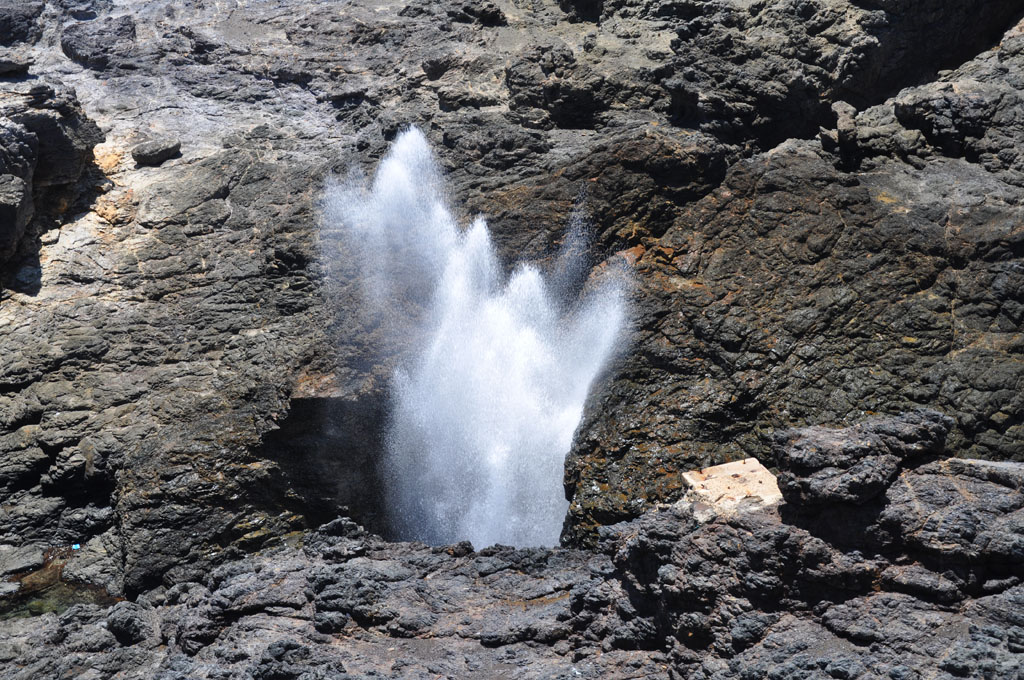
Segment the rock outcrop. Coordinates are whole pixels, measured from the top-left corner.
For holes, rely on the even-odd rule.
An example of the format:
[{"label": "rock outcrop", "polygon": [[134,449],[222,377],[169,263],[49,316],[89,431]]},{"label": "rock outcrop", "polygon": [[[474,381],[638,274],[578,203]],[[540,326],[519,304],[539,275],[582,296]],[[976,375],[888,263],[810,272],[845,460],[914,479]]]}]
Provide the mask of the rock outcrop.
[{"label": "rock outcrop", "polygon": [[687,205],[664,234],[637,238],[639,315],[636,348],[605,393],[597,397],[567,466],[567,488],[574,499],[566,534],[574,541],[593,541],[593,527],[641,512],[639,498],[654,502],[678,497],[675,470],[764,453],[773,430],[799,424],[851,422],[871,413],[893,413],[924,406],[940,408],[956,420],[946,445],[957,455],[1003,460],[1022,460],[1024,403],[1021,399],[1021,224],[1023,220],[1016,149],[1024,139],[1011,91],[1024,68],[1024,39],[1015,28],[995,47],[933,84],[904,90],[897,97],[852,116],[837,130],[823,131],[823,142],[794,140],[732,166],[720,186],[703,199]]},{"label": "rock outcrop", "polygon": [[[384,542],[344,518],[222,566],[193,581],[183,581],[109,608],[81,604],[25,627],[19,620],[0,622],[0,670],[13,680],[90,673],[175,680],[184,678],[457,677],[745,678],[750,677],[1014,677],[1024,662],[1024,588],[1019,571],[1024,545],[1024,464],[935,458],[951,421],[933,412],[922,412],[842,430],[806,429],[781,435],[774,454],[785,475],[783,512],[764,506],[709,517],[701,503],[682,502],[652,510],[637,520],[602,529],[599,551],[491,547],[475,553],[468,544],[439,547]],[[894,458],[897,473],[875,490],[881,511],[857,515],[860,527],[814,526],[788,518],[788,508],[802,509],[822,469],[888,468]]]},{"label": "rock outcrop", "polygon": [[[81,109],[73,91],[58,83],[22,78],[15,72],[15,80],[6,81],[0,73],[0,266],[16,254],[30,257],[38,247],[39,231],[58,226],[81,195],[95,192],[95,188],[79,185],[92,159],[92,148],[103,139],[100,131]],[[34,217],[37,226],[33,233],[26,235],[26,229]]]}]

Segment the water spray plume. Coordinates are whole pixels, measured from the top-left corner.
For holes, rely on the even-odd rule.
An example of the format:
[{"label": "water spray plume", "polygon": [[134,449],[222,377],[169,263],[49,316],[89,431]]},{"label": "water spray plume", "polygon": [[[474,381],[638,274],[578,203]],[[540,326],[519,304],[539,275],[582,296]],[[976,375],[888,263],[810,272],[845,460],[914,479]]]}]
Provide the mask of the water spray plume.
[{"label": "water spray plume", "polygon": [[[396,537],[440,544],[469,540],[478,547],[497,543],[524,546],[556,545],[567,506],[562,485],[564,457],[569,450],[590,387],[620,342],[625,316],[621,283],[610,279],[581,294],[588,270],[586,232],[576,217],[549,277],[532,265],[519,265],[509,275],[503,270],[483,218],[461,230],[445,204],[442,178],[425,137],[412,128],[398,137],[369,186],[358,178],[329,187],[323,206],[326,224],[339,227],[347,250],[354,256],[368,313],[385,322],[389,333],[408,334],[414,351],[394,372],[384,472],[391,527]],[[401,319],[387,318],[399,297],[420,311]]]}]

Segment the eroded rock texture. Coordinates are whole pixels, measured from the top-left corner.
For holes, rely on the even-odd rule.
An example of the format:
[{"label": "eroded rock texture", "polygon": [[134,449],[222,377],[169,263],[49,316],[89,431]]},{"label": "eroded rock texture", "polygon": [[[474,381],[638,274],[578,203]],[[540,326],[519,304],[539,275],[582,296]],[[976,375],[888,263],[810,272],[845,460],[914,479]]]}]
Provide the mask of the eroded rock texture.
[{"label": "eroded rock texture", "polygon": [[1015,28],[993,49],[929,85],[904,90],[896,98],[852,116],[840,105],[839,128],[822,132],[822,141],[791,141],[731,166],[721,185],[703,199],[687,205],[663,235],[637,239],[639,314],[636,349],[592,411],[567,465],[567,488],[575,495],[566,534],[586,542],[593,526],[643,510],[637,499],[670,500],[679,491],[675,471],[729,458],[764,455],[771,430],[797,423],[835,423],[923,406],[938,407],[956,419],[947,444],[956,455],[1018,461],[1024,454],[1021,345],[1021,265],[1022,211],[1017,148],[1024,137],[1013,82],[1024,66],[1024,39]]},{"label": "eroded rock texture", "polygon": [[[1007,0],[595,1],[154,3],[134,0],[0,1],[0,578],[0,599],[19,606],[57,582],[89,585],[75,599],[129,598],[112,609],[87,604],[44,619],[2,623],[0,664],[11,677],[328,677],[384,675],[692,677],[867,675],[914,678],[916,671],[1009,678],[1018,652],[1019,466],[1022,454],[1021,101],[1024,55],[1019,3]],[[372,167],[402,125],[419,124],[438,150],[461,214],[487,213],[505,258],[544,260],[558,247],[566,220],[581,200],[594,222],[594,258],[630,263],[635,272],[635,330],[629,348],[596,391],[567,463],[566,542],[600,552],[439,549],[390,545],[341,523],[316,534],[297,534],[344,513],[382,531],[374,458],[381,443],[391,359],[403,351],[363,317],[338,244],[318,235],[317,200],[329,172]],[[700,524],[684,506],[642,514],[679,496],[681,470],[751,455],[778,465],[789,502],[780,517],[761,513]],[[788,429],[860,422],[873,413],[917,415],[843,432]],[[279,542],[305,536],[303,551]]]},{"label": "eroded rock texture", "polygon": [[[637,520],[602,529],[599,551],[494,547],[475,552],[467,543],[444,547],[386,543],[343,518],[246,557],[229,561],[207,574],[108,608],[82,604],[24,627],[19,620],[0,622],[0,668],[12,679],[92,674],[130,678],[329,678],[382,677],[835,678],[1018,677],[1024,658],[1024,586],[1019,567],[1024,546],[1024,464],[936,458],[951,420],[934,412],[920,412],[844,430],[806,429],[781,434],[773,455],[787,480],[783,510],[759,508],[716,517],[686,502],[653,510]],[[860,487],[853,475],[825,490],[813,490],[822,469],[875,470],[888,480],[873,491],[879,511],[863,513],[848,502],[846,531],[808,523],[799,512],[811,494],[827,500],[839,486]]]},{"label": "eroded rock texture", "polygon": [[25,233],[34,216],[37,229],[56,226],[75,202],[90,190],[88,176],[81,182],[83,174],[91,160],[93,146],[103,140],[100,131],[81,109],[73,91],[59,84],[37,79],[29,80],[18,78],[16,82],[0,82],[0,266],[17,254],[29,255],[32,248],[38,248],[38,233]]}]

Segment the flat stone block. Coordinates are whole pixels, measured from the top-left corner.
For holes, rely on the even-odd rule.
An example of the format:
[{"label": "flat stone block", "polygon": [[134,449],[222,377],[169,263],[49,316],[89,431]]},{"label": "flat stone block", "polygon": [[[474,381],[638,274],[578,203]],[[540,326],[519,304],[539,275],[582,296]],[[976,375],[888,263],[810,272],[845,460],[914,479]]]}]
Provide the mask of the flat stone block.
[{"label": "flat stone block", "polygon": [[777,505],[783,500],[775,476],[755,458],[748,458],[743,460],[686,472],[681,475],[688,489],[685,500],[696,503],[704,503],[719,513],[734,512],[742,508],[751,508]]}]

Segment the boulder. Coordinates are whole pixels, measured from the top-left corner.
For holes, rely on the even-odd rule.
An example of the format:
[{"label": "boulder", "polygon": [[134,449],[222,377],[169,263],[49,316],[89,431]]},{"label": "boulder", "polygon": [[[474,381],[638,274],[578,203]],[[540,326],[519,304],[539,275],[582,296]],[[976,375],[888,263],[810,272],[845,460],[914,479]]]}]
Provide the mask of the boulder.
[{"label": "boulder", "polygon": [[132,150],[132,156],[138,165],[157,166],[178,154],[180,150],[181,144],[179,140],[171,138],[164,138],[162,139],[155,139],[144,142],[136,146]]}]

